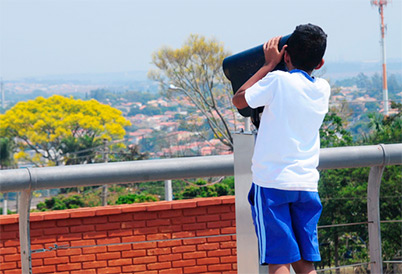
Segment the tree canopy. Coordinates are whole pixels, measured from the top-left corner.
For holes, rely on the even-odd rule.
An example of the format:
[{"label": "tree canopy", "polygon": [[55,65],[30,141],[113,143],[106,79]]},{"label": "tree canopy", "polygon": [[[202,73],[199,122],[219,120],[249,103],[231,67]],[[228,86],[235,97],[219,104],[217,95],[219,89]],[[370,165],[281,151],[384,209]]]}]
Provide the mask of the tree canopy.
[{"label": "tree canopy", "polygon": [[[199,35],[191,35],[180,49],[175,49],[164,47],[155,52],[152,57],[152,62],[157,68],[149,72],[149,78],[157,81],[160,85],[162,95],[173,99],[179,95],[178,99],[187,104],[194,104],[205,119],[214,136],[231,149],[233,149],[231,131],[235,130],[236,122],[236,111],[231,102],[232,93],[228,82],[225,78],[222,69],[222,63],[225,57],[229,56],[229,52],[225,51],[221,43],[214,39],[208,39]],[[235,121],[230,125],[229,120]]]},{"label": "tree canopy", "polygon": [[[55,95],[46,99],[41,97],[25,102],[19,102],[4,114],[0,115],[0,135],[15,139],[20,150],[16,157],[25,159],[39,166],[46,165],[57,165],[67,160],[67,153],[73,153],[80,149],[88,149],[102,144],[107,141],[117,140],[123,138],[125,134],[124,127],[130,125],[130,122],[122,116],[120,111],[110,106],[102,104],[94,100],[84,101],[79,99],[67,98],[59,95]],[[34,154],[28,154],[26,150],[33,150]]]}]

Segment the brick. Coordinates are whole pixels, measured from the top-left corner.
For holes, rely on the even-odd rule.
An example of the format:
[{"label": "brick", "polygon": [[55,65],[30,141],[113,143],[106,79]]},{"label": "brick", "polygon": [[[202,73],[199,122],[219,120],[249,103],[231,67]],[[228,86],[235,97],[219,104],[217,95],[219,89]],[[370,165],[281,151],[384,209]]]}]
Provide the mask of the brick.
[{"label": "brick", "polygon": [[7,262],[0,264],[0,270],[2,270],[13,269],[17,267],[17,263],[15,262]]},{"label": "brick", "polygon": [[208,222],[219,221],[221,216],[220,214],[209,214],[207,215],[201,216],[197,216],[196,219],[197,219],[197,223],[204,222]]},{"label": "brick", "polygon": [[229,235],[225,236],[222,236],[207,238],[207,242],[228,242],[232,241],[231,236]]},{"label": "brick", "polygon": [[171,219],[171,223],[174,225],[179,225],[183,224],[196,223],[196,217],[194,216],[184,216],[180,217]]},{"label": "brick", "polygon": [[54,251],[46,251],[48,252],[33,253],[32,255],[32,259],[47,258],[51,258],[56,257],[56,252]]},{"label": "brick", "polygon": [[124,258],[122,259],[112,260],[108,260],[108,266],[114,266],[131,265],[132,263],[132,259],[130,258]]},{"label": "brick", "polygon": [[217,258],[210,258],[206,257],[208,258],[201,258],[197,259],[197,265],[202,265],[217,264],[221,261],[219,261],[219,258],[215,257]]},{"label": "brick", "polygon": [[226,242],[221,242],[220,244],[220,248],[236,248],[236,241],[230,241]]},{"label": "brick", "polygon": [[41,213],[30,213],[29,220],[30,218],[30,222],[43,221],[44,219],[44,213],[40,212]]},{"label": "brick", "polygon": [[172,237],[173,239],[182,238],[188,238],[195,237],[196,235],[196,231],[185,231],[181,232],[178,232],[172,233]]},{"label": "brick", "polygon": [[44,221],[40,222],[34,222],[30,223],[30,228],[33,229],[39,229],[56,227],[56,221]]},{"label": "brick", "polygon": [[158,218],[160,219],[167,218],[171,218],[178,217],[182,216],[182,211],[180,210],[170,210],[168,211],[164,211],[158,212]]},{"label": "brick", "polygon": [[96,246],[92,247],[88,247],[82,248],[82,253],[85,254],[90,254],[103,253],[107,252],[107,247],[105,246]]},{"label": "brick", "polygon": [[160,226],[164,226],[169,225],[171,224],[170,219],[157,219],[153,220],[148,220],[146,221],[146,225],[147,227]]},{"label": "brick", "polygon": [[71,245],[72,247],[83,246],[90,246],[95,245],[95,240],[80,240],[76,241],[71,241]]},{"label": "brick", "polygon": [[72,256],[71,255],[70,260],[72,263],[79,262],[94,261],[95,259],[95,255],[93,254],[88,254],[86,255]]},{"label": "brick", "polygon": [[132,222],[121,222],[120,225],[121,223],[121,227],[122,229],[126,229],[139,228],[146,227],[146,222],[144,221],[134,221]]},{"label": "brick", "polygon": [[56,270],[56,266],[54,265],[51,265],[47,266],[42,266],[33,268],[33,272],[34,274],[45,273],[54,273]]},{"label": "brick", "polygon": [[206,230],[196,231],[196,236],[205,236],[220,235],[221,233],[220,234],[220,229],[204,229]]},{"label": "brick", "polygon": [[207,227],[206,223],[194,223],[190,224],[183,224],[183,226],[182,226],[184,231],[193,230],[201,230],[206,228]]},{"label": "brick", "polygon": [[73,249],[56,250],[57,254],[58,257],[67,256],[77,255],[81,254],[81,249],[77,248],[73,248]]},{"label": "brick", "polygon": [[132,244],[132,248],[135,249],[143,249],[156,248],[157,244],[156,242],[143,242],[141,243],[136,243]]},{"label": "brick", "polygon": [[134,229],[134,235],[142,235],[153,234],[158,233],[158,229],[157,227],[153,227],[149,228],[145,227],[144,228],[140,228]]},{"label": "brick", "polygon": [[113,267],[101,268],[97,269],[97,274],[117,274],[121,273],[121,267],[119,266],[115,266],[117,267]]},{"label": "brick", "polygon": [[133,204],[131,205],[127,205],[121,206],[121,210],[123,213],[136,212],[142,212],[147,210],[147,206],[143,204],[139,205],[140,204]]},{"label": "brick", "polygon": [[14,254],[17,253],[17,248],[15,247],[9,247],[7,248],[1,248],[0,251],[0,255],[10,254]]},{"label": "brick", "polygon": [[194,266],[196,264],[196,260],[192,259],[187,259],[189,260],[183,260],[173,261],[172,263],[173,267],[179,267]]},{"label": "brick", "polygon": [[[33,259],[32,258],[31,263],[33,267],[39,266],[43,266],[44,265],[43,260],[44,259]],[[17,262],[18,266],[19,268],[20,266],[20,262]]]},{"label": "brick", "polygon": [[64,212],[52,211],[50,212],[46,212],[44,215],[44,220],[53,220],[66,219],[70,218],[70,213],[68,212]]},{"label": "brick", "polygon": [[36,230],[31,230],[30,232],[30,236],[33,237],[39,237],[43,236],[43,229],[34,229]]},{"label": "brick", "polygon": [[[6,240],[2,241],[2,243],[4,246],[5,247],[12,247],[16,246],[19,247],[20,245],[20,241],[17,239],[9,239],[11,240]],[[32,239],[31,242],[32,244]]]},{"label": "brick", "polygon": [[53,258],[44,258],[44,265],[51,265],[62,264],[69,263],[69,257],[55,257]]},{"label": "brick", "polygon": [[136,274],[158,274],[158,271],[156,270],[152,271],[146,270],[148,271],[143,271],[135,273]]},{"label": "brick", "polygon": [[65,220],[59,220],[56,222],[58,227],[68,226],[69,227],[74,226],[78,226],[82,224],[82,220],[80,219],[73,219],[69,218]]},{"label": "brick", "polygon": [[171,234],[169,233],[160,233],[156,234],[151,234],[146,236],[147,241],[164,240],[171,239]]},{"label": "brick", "polygon": [[234,220],[234,222],[236,218],[235,213],[236,212],[229,212],[221,215],[221,220]]},{"label": "brick", "polygon": [[183,210],[183,215],[186,216],[192,216],[203,215],[207,214],[207,210],[206,207],[196,207],[198,208],[194,208]]},{"label": "brick", "polygon": [[[95,211],[91,209],[89,210],[85,210],[81,209],[81,210],[74,211],[70,211],[70,218],[83,218],[94,217],[95,215]],[[85,220],[84,218],[83,220]]]},{"label": "brick", "polygon": [[53,235],[64,234],[68,234],[69,232],[69,228],[67,227],[57,227],[53,228],[43,229],[43,234],[46,235]]},{"label": "brick", "polygon": [[170,254],[171,252],[171,248],[167,247],[168,248],[161,248],[149,249],[147,250],[147,254],[148,256],[155,255]]},{"label": "brick", "polygon": [[158,273],[161,274],[182,274],[183,272],[184,271],[180,268],[171,268],[169,269],[165,269],[161,270],[160,269]]},{"label": "brick", "polygon": [[110,252],[118,251],[122,251],[131,250],[131,244],[122,244],[120,245],[112,245],[107,247],[107,250]]},{"label": "brick", "polygon": [[12,254],[10,255],[5,255],[4,257],[4,261],[7,262],[16,261],[20,261],[21,257],[20,254]]},{"label": "brick", "polygon": [[83,240],[92,239],[106,238],[107,236],[107,232],[105,231],[96,231],[92,232],[85,232],[82,234],[82,238]]},{"label": "brick", "polygon": [[109,237],[116,237],[131,236],[133,234],[132,230],[131,230],[125,229],[127,230],[116,230],[108,231],[107,233]]},{"label": "brick", "polygon": [[145,256],[143,257],[133,258],[133,262],[135,265],[140,264],[146,264],[153,263],[157,262],[157,256]]},{"label": "brick", "polygon": [[125,273],[136,273],[140,271],[145,271],[146,269],[146,265],[144,264],[142,265],[132,265],[124,266],[122,267],[122,271]]},{"label": "brick", "polygon": [[95,226],[95,230],[97,231],[110,230],[116,230],[120,229],[120,223],[106,223],[104,224],[98,224]]},{"label": "brick", "polygon": [[[4,274],[21,274],[21,269],[12,269],[14,270],[10,270],[4,271]],[[3,274],[3,272],[0,272],[1,273]]]},{"label": "brick", "polygon": [[146,236],[144,235],[139,235],[137,236],[132,236],[124,237],[122,238],[122,242],[126,243],[129,242],[141,242],[146,240]]},{"label": "brick", "polygon": [[83,224],[102,224],[107,223],[107,217],[105,216],[97,216],[99,217],[84,218],[83,220]]},{"label": "brick", "polygon": [[98,216],[111,215],[115,214],[119,214],[121,213],[121,209],[118,207],[105,207],[97,209],[95,215]]},{"label": "brick", "polygon": [[183,254],[183,259],[192,259],[201,258],[205,258],[207,254],[206,253],[205,251],[196,251],[198,252],[184,253]]},{"label": "brick", "polygon": [[171,262],[157,262],[159,263],[148,264],[147,268],[150,270],[158,270],[162,269],[171,268]]},{"label": "brick", "polygon": [[221,257],[220,259],[221,263],[236,263],[237,261],[237,257],[235,256],[224,256],[226,257]]},{"label": "brick", "polygon": [[155,202],[153,203],[149,203],[151,204],[147,207],[147,211],[157,211],[166,210],[170,210],[172,207],[171,203],[159,202]]},{"label": "brick", "polygon": [[226,221],[223,221],[209,222],[207,225],[208,228],[220,228],[231,227],[232,225],[230,220]]},{"label": "brick", "polygon": [[207,266],[193,266],[191,267],[184,267],[184,269],[183,269],[185,274],[190,273],[205,273],[207,270]]},{"label": "brick", "polygon": [[19,231],[19,224],[18,223],[16,224],[1,225],[0,223],[0,230],[2,227],[3,231],[9,232],[7,231],[12,231],[16,232]]},{"label": "brick", "polygon": [[108,221],[111,222],[120,222],[124,221],[124,222],[133,220],[133,214],[129,213],[121,214],[108,216]]},{"label": "brick", "polygon": [[209,265],[208,268],[209,271],[217,271],[232,270],[232,265],[230,264],[218,264],[214,265]]},{"label": "brick", "polygon": [[18,215],[12,215],[8,216],[1,216],[0,219],[0,225],[2,225],[18,223],[19,217]]},{"label": "brick", "polygon": [[162,233],[166,233],[177,232],[182,231],[182,229],[181,225],[171,225],[167,226],[160,226],[158,229],[158,231]]},{"label": "brick", "polygon": [[204,243],[206,244],[201,244],[197,246],[197,250],[215,250],[219,249],[219,243]]},{"label": "brick", "polygon": [[17,232],[1,232],[0,235],[0,240],[12,239],[16,239],[18,234]]},{"label": "brick", "polygon": [[158,261],[160,262],[171,261],[169,262],[180,260],[182,259],[182,254],[180,253],[175,253],[177,254],[172,254],[162,255],[158,256]]},{"label": "brick", "polygon": [[208,207],[208,211],[207,209],[208,214],[220,213],[224,213],[231,212],[231,205],[221,205],[217,206],[212,206]]},{"label": "brick", "polygon": [[197,202],[198,207],[207,206],[216,205],[220,205],[221,203],[221,199],[211,198],[207,199],[203,199],[198,201]]},{"label": "brick", "polygon": [[235,196],[224,196],[220,197],[220,198],[222,202],[222,204],[235,204]]},{"label": "brick", "polygon": [[189,245],[185,246],[181,246],[173,247],[172,250],[173,253],[177,253],[192,252],[196,251],[196,246],[194,245]]},{"label": "brick", "polygon": [[31,244],[35,244],[48,243],[55,243],[56,241],[56,236],[48,235],[50,236],[37,237],[31,238]]},{"label": "brick", "polygon": [[221,234],[235,234],[236,232],[236,228],[234,227],[227,227],[225,228],[221,228]]},{"label": "brick", "polygon": [[98,246],[99,245],[112,244],[121,243],[121,239],[118,237],[114,237],[116,238],[107,238],[97,239],[96,241]]},{"label": "brick", "polygon": [[57,265],[57,271],[66,271],[77,270],[81,270],[81,263],[70,263],[66,264],[61,264]]},{"label": "brick", "polygon": [[192,239],[183,239],[183,244],[186,245],[202,244],[207,242],[207,239],[205,238],[196,238]]},{"label": "brick", "polygon": [[136,257],[142,257],[146,256],[146,250],[129,250],[127,251],[123,251],[121,255],[122,258],[126,258],[131,257],[131,258]]},{"label": "brick", "polygon": [[197,205],[196,201],[193,200],[195,199],[191,199],[187,200],[175,201],[172,205],[172,209],[180,209],[193,208],[197,207]]},{"label": "brick", "polygon": [[158,242],[157,245],[159,247],[171,247],[180,246],[182,245],[182,241],[180,240],[169,240],[171,241],[166,241]]},{"label": "brick", "polygon": [[81,225],[79,226],[74,226],[70,227],[70,231],[71,233],[80,232],[84,232],[93,231],[95,230],[95,226],[93,225]]},{"label": "brick", "polygon": [[230,256],[231,254],[231,250],[229,249],[220,249],[216,250],[208,251],[207,254],[208,257],[215,257]]},{"label": "brick", "polygon": [[86,270],[81,270],[71,271],[70,274],[96,274],[96,270],[94,269],[84,269]]},{"label": "brick", "polygon": [[157,213],[155,212],[141,212],[134,214],[133,217],[134,220],[152,220],[157,219]]},{"label": "brick", "polygon": [[106,253],[102,253],[96,254],[96,259],[100,261],[104,260],[119,259],[121,257],[121,253],[119,252],[110,252]]}]

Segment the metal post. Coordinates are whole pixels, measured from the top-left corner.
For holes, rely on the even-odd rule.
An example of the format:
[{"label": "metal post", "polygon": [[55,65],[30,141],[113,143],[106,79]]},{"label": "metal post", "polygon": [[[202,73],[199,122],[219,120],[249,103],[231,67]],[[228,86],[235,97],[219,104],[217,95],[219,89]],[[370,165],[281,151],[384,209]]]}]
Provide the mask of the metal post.
[{"label": "metal post", "polygon": [[236,227],[237,245],[237,266],[239,274],[248,273],[268,273],[268,266],[259,266],[258,244],[252,219],[250,207],[248,201],[248,193],[250,189],[252,181],[251,166],[251,160],[254,148],[254,142],[255,134],[234,134],[234,164],[235,186]]},{"label": "metal post", "polygon": [[30,215],[31,193],[31,189],[21,191],[21,195],[19,201],[20,202],[19,207],[19,234],[20,238],[21,260],[21,269],[23,274],[32,274],[31,254],[30,233],[29,217]]},{"label": "metal post", "polygon": [[165,180],[165,200],[167,201],[171,201],[173,200],[172,185],[172,180]]},{"label": "metal post", "polygon": [[382,257],[381,238],[380,215],[380,207],[379,203],[380,193],[381,178],[384,170],[384,166],[373,166],[370,170],[368,181],[367,198],[368,222],[369,244],[370,263],[371,267],[371,273],[383,273],[382,266]]},{"label": "metal post", "polygon": [[6,215],[8,214],[7,210],[8,212],[8,193],[4,193],[3,196],[3,210],[2,215]]}]

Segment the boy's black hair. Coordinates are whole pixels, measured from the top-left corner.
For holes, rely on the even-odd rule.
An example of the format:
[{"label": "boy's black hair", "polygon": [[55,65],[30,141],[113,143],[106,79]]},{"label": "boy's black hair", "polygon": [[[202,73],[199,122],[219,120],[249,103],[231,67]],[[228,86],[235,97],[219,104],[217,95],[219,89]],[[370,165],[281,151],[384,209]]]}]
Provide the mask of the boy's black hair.
[{"label": "boy's black hair", "polygon": [[324,55],[326,48],[327,36],[322,29],[318,26],[310,24],[306,24],[297,26],[295,30],[290,37],[287,42],[287,46],[286,50],[290,56],[293,66],[299,69],[303,70],[307,72],[314,70],[318,66]]}]

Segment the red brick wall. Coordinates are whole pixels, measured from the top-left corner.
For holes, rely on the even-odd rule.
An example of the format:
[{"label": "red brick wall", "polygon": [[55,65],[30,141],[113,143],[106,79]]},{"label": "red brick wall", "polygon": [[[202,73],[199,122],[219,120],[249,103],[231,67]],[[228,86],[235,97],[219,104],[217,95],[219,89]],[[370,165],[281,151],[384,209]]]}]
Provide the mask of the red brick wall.
[{"label": "red brick wall", "polygon": [[[31,213],[30,221],[32,250],[45,248],[47,249],[55,244],[59,246],[66,245],[71,248],[54,250],[32,254],[33,273],[93,274],[108,273],[147,273],[151,274],[200,273],[236,273],[235,205],[233,196],[227,197],[197,199],[167,202],[144,203],[140,204],[89,208],[38,213]],[[0,274],[8,274],[21,273],[18,225],[18,215],[0,216]]]}]

